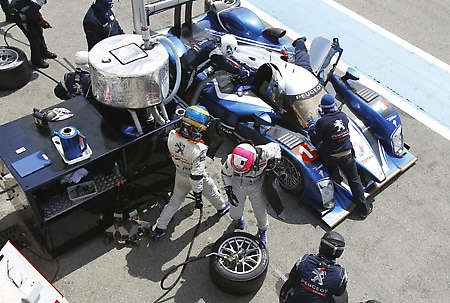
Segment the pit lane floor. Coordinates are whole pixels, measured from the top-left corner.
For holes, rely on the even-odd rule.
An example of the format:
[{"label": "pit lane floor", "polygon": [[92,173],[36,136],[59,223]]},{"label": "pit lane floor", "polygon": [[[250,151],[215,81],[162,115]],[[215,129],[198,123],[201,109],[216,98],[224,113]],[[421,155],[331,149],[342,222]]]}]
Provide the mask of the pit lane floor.
[{"label": "pit lane floor", "polygon": [[[340,261],[346,267],[349,278],[348,290],[351,303],[370,299],[377,299],[383,302],[439,302],[450,295],[450,278],[447,269],[450,265],[448,257],[450,226],[447,216],[450,211],[450,205],[447,190],[450,186],[449,175],[450,167],[448,154],[450,143],[409,116],[401,113],[406,139],[412,151],[419,159],[418,163],[390,184],[375,197],[375,210],[364,222],[350,216],[334,229],[343,234],[347,242],[347,248]],[[102,235],[81,244],[58,258],[60,265],[55,285],[71,302],[152,302],[162,293],[158,284],[165,271],[173,265],[183,261],[198,216],[191,203],[183,205],[170,225],[171,230],[166,238],[158,242],[146,240],[138,248],[128,247],[120,249],[104,245]],[[262,289],[253,296],[233,297],[219,291],[210,280],[207,262],[203,261],[188,266],[179,285],[170,293],[168,302],[277,302],[278,293],[282,283],[281,276],[289,271],[296,260],[304,254],[316,252],[319,240],[324,232],[321,223],[309,209],[298,205],[293,197],[285,195],[284,205],[288,210],[285,223],[270,215],[270,227],[268,234],[271,266]],[[43,10],[43,14],[55,28],[45,31],[48,48],[73,62],[74,53],[78,50],[87,48],[81,24],[84,14],[92,1],[51,1]],[[54,83],[42,75],[35,73],[35,79],[23,88],[14,92],[0,92],[0,124],[5,123],[32,112],[33,107],[43,108],[61,102],[53,94]],[[229,226],[229,216],[216,222],[213,208],[207,204],[204,222],[194,247],[193,255],[206,252],[209,244],[214,242]],[[5,193],[0,198],[0,225],[2,229],[13,222],[21,224],[23,211],[19,212],[21,201],[19,197],[8,203]],[[122,0],[115,8],[116,14],[126,32],[132,32],[131,3]],[[218,180],[221,160],[233,147],[232,142],[226,142],[208,167],[214,179]],[[40,270],[51,278],[56,270],[56,263],[39,259],[25,249],[24,252]],[[7,41],[29,53],[28,47],[21,43],[26,41],[22,33],[15,27]],[[51,60],[49,69],[43,70],[59,80],[67,70],[55,60]],[[247,232],[256,233],[256,227],[251,208],[247,206],[245,215],[248,222]],[[152,20],[152,26],[173,18],[169,15],[164,15]],[[154,208],[145,217],[153,223],[159,214]],[[194,5],[201,10],[202,0]],[[0,23],[0,30],[8,28]]]}]

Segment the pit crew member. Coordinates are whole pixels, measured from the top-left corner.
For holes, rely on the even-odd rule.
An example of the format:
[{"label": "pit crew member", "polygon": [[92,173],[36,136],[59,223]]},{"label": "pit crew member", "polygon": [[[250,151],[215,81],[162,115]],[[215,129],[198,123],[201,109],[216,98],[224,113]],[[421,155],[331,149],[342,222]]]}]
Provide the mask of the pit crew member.
[{"label": "pit crew member", "polygon": [[339,167],[347,179],[347,180],[353,196],[353,202],[359,207],[361,219],[364,219],[371,213],[373,208],[372,204],[366,201],[363,188],[352,151],[352,144],[350,140],[348,125],[349,121],[346,114],[336,109],[334,97],[329,94],[325,94],[321,99],[320,105],[321,111],[321,117],[315,123],[313,119],[309,120],[308,132],[312,142],[318,148],[320,157],[324,161],[333,177],[339,184],[342,178],[339,174]]},{"label": "pit crew member", "polygon": [[227,213],[230,207],[229,203],[224,201],[219,192],[217,187],[206,171],[205,165],[206,161],[207,148],[202,139],[202,132],[207,129],[209,114],[205,107],[198,105],[187,108],[179,128],[170,132],[168,138],[168,148],[176,168],[175,184],[172,195],[169,202],[164,208],[157,222],[153,232],[153,239],[158,240],[166,234],[167,226],[170,221],[188,194],[192,189],[195,200],[195,208],[201,209],[203,207],[202,194],[203,190],[206,197],[217,210],[218,216],[222,216]]},{"label": "pit crew member", "polygon": [[54,59],[58,56],[48,50],[43,34],[43,29],[51,28],[52,26],[45,20],[40,12],[42,6],[47,3],[47,0],[13,0],[10,5],[9,12],[11,14],[14,21],[26,36],[30,44],[31,54],[31,61],[34,66],[38,68],[48,68],[49,64],[43,60],[45,59]]},{"label": "pit crew member", "polygon": [[238,76],[241,85],[251,81],[253,74],[250,68],[243,63],[234,58],[232,54],[236,51],[238,44],[236,39],[233,35],[227,34],[221,37],[219,42],[212,39],[205,39],[193,45],[180,59],[183,69],[181,85],[179,92],[183,96],[190,87],[193,81],[195,76],[208,68],[212,66],[214,70],[222,70]]},{"label": "pit crew member", "polygon": [[336,263],[336,258],[339,258],[343,253],[345,246],[344,238],[339,233],[332,231],[328,231],[321,239],[318,254],[305,254],[300,261],[296,263],[290,272],[288,279],[284,284],[280,292],[280,303],[294,303],[298,302],[313,303],[346,303],[349,299],[346,291],[347,281],[347,276],[344,268],[340,265]]},{"label": "pit crew member", "polygon": [[93,46],[102,40],[111,36],[123,34],[124,33],[117,20],[112,10],[113,4],[113,0],[95,0],[95,2],[91,5],[86,14],[83,21],[83,26],[87,41],[88,46],[88,50],[91,50]]},{"label": "pit crew member", "polygon": [[222,167],[222,177],[228,199],[232,204],[230,215],[234,222],[235,228],[240,229],[244,229],[245,225],[243,214],[247,196],[251,203],[258,227],[258,236],[265,245],[267,242],[266,231],[268,227],[268,222],[266,205],[266,201],[263,195],[263,179],[265,176],[264,171],[267,166],[269,161],[275,162],[281,159],[281,151],[280,146],[276,143],[273,142],[263,145],[254,146],[250,143],[242,143],[236,146],[230,155],[228,155],[226,160]]}]

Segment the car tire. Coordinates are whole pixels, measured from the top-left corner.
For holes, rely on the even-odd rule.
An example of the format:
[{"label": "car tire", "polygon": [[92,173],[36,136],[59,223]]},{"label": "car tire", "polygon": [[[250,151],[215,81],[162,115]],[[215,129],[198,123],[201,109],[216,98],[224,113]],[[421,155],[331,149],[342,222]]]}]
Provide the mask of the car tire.
[{"label": "car tire", "polygon": [[[240,0],[224,0],[225,3],[227,8],[238,7],[241,5]],[[211,9],[211,4],[214,2],[223,2],[223,0],[205,0],[204,3],[204,10],[205,14],[207,12]]]},{"label": "car tire", "polygon": [[280,162],[277,166],[276,171],[278,176],[278,180],[281,188],[291,193],[298,194],[302,192],[304,188],[304,179],[299,165],[286,153],[282,150],[282,156]]},{"label": "car tire", "polygon": [[23,86],[29,82],[32,74],[32,69],[30,65],[24,52],[18,48],[6,46],[0,46],[0,90],[10,90],[17,89]]},{"label": "car tire", "polygon": [[[227,293],[235,295],[244,295],[257,292],[261,287],[264,281],[268,269],[269,259],[268,250],[258,237],[244,232],[235,232],[226,234],[216,241],[214,248],[214,252],[224,254],[230,256],[233,260],[226,259],[216,256],[210,257],[210,274],[213,282],[222,290]],[[240,261],[236,262],[236,255],[243,249],[247,250],[242,255],[237,257]],[[240,244],[240,249],[237,248]]]}]

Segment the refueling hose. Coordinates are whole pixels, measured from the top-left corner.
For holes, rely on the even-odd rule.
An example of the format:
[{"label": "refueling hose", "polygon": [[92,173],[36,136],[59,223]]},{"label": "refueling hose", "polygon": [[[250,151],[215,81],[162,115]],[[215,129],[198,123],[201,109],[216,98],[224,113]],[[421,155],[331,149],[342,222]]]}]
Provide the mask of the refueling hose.
[{"label": "refueling hose", "polygon": [[171,101],[178,91],[181,81],[181,64],[179,56],[177,54],[177,50],[175,46],[172,41],[168,38],[164,36],[159,35],[151,38],[151,39],[155,41],[159,41],[161,40],[167,43],[171,49],[173,54],[175,58],[176,68],[176,79],[174,87],[170,95],[165,99],[163,101],[164,104],[168,104]]}]

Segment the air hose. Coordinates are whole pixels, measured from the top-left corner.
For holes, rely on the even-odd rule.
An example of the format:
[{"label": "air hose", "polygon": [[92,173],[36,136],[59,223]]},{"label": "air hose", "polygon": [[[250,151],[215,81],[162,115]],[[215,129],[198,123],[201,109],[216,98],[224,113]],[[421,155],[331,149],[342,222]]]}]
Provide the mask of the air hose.
[{"label": "air hose", "polygon": [[14,27],[18,25],[16,23],[12,25],[7,29],[6,30],[4,33],[4,39],[5,43],[9,48],[9,45],[6,38],[7,36],[8,31],[12,29]]},{"label": "air hose", "polygon": [[[155,303],[160,302],[176,285],[179,281],[186,268],[186,265],[192,262],[197,261],[206,257],[207,256],[202,256],[194,258],[191,258],[190,255],[193,247],[194,241],[198,233],[199,229],[201,225],[203,214],[203,208],[200,208],[199,213],[199,219],[195,228],[193,236],[189,246],[185,261],[169,270],[169,272],[165,274],[161,281],[160,285],[161,289],[165,290],[166,292],[153,302]],[[165,280],[179,268],[182,267],[181,271],[175,281],[170,285],[166,287],[164,285]]]},{"label": "air hose", "polygon": [[[218,253],[213,252],[208,254],[195,257],[190,256],[195,239],[198,234],[199,228],[200,228],[203,215],[203,210],[201,207],[199,214],[199,219],[193,234],[191,242],[189,246],[185,261],[184,262],[173,267],[164,275],[160,283],[160,288],[166,291],[166,292],[153,302],[158,303],[174,288],[181,278],[186,268],[187,264],[201,260],[213,256],[224,258],[228,258],[228,256],[222,255]],[[181,271],[174,282],[168,286],[164,285],[165,280],[172,274],[176,272],[179,267],[182,267]]]}]

